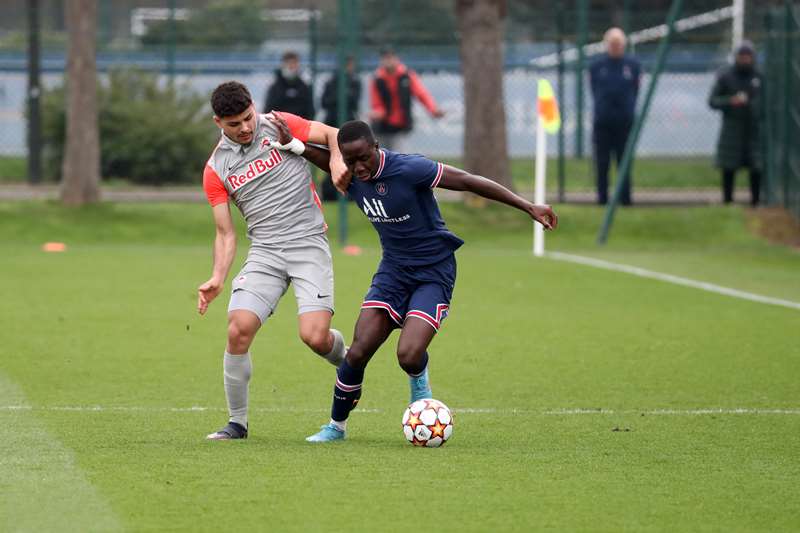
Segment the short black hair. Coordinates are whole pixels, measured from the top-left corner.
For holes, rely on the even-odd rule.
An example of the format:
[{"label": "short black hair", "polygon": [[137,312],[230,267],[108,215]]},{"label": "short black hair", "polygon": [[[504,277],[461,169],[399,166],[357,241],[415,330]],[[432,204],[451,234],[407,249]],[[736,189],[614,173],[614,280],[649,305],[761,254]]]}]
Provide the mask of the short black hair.
[{"label": "short black hair", "polygon": [[290,50],[284,53],[281,58],[282,62],[286,62],[290,60],[294,60],[299,61],[300,57],[298,53],[294,51]]},{"label": "short black hair", "polygon": [[242,113],[253,103],[251,95],[246,86],[236,81],[228,81],[216,87],[211,96],[211,105],[215,115],[220,118],[238,115]]},{"label": "short black hair", "polygon": [[365,122],[357,120],[353,120],[344,123],[339,129],[337,136],[337,141],[339,145],[361,139],[365,139],[368,144],[375,144],[375,137],[369,125]]}]

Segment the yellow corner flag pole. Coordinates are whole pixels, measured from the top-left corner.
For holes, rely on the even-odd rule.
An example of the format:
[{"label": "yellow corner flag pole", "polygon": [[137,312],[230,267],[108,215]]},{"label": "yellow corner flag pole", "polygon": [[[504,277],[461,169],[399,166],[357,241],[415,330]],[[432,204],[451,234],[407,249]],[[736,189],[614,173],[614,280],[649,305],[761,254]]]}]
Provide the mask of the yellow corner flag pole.
[{"label": "yellow corner flag pole", "polygon": [[[561,123],[558,105],[550,83],[545,79],[540,79],[538,84],[536,144],[535,180],[534,203],[539,204],[545,203],[546,161],[547,157],[546,150],[546,133],[555,134],[560,129]],[[534,222],[533,254],[539,258],[544,255],[544,230],[542,225]]]}]

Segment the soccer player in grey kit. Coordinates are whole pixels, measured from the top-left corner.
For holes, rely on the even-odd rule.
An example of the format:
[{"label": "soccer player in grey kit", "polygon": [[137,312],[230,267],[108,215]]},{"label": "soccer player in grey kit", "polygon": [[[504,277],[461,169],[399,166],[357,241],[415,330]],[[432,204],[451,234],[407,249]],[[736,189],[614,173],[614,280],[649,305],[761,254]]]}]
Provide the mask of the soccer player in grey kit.
[{"label": "soccer player in grey kit", "polygon": [[[220,139],[204,169],[203,186],[212,209],[216,228],[213,271],[210,279],[198,287],[198,311],[202,315],[222,289],[235,256],[236,238],[229,205],[232,200],[244,217],[251,246],[245,264],[233,280],[228,312],[228,334],[223,366],[224,384],[230,420],[225,427],[208,435],[207,439],[218,440],[246,438],[248,434],[248,388],[252,369],[249,349],[258,330],[272,313],[291,282],[298,307],[299,336],[313,351],[338,368],[345,355],[345,344],[341,332],[330,328],[333,311],[333,268],[320,201],[315,192],[308,164],[301,154],[305,146],[296,142],[293,150],[282,151],[272,145],[278,140],[274,114],[256,114],[250,93],[244,85],[231,80],[218,86],[210,97],[215,123],[221,130]],[[338,149],[335,128],[287,113],[280,113],[296,140],[328,146],[331,151],[331,166],[334,182],[341,181],[347,171]]]}]

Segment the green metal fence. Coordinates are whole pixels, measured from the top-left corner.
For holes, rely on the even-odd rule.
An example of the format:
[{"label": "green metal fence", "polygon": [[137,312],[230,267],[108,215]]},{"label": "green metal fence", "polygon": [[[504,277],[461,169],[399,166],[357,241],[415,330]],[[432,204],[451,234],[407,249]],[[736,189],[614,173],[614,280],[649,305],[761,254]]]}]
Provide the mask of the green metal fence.
[{"label": "green metal fence", "polygon": [[[464,162],[464,81],[461,70],[457,11],[454,0],[309,0],[303,3],[286,0],[117,0],[99,3],[97,36],[98,70],[103,84],[113,69],[139,69],[156,74],[164,84],[172,79],[181,92],[206,97],[217,83],[235,78],[249,85],[259,110],[263,110],[267,88],[273,83],[282,52],[292,49],[300,54],[303,74],[313,87],[318,120],[325,117],[320,109],[323,90],[346,55],[355,55],[362,89],[357,116],[369,121],[370,107],[369,88],[382,46],[391,45],[410,68],[414,69],[445,115],[441,120],[430,116],[419,102],[413,105],[414,127],[403,148],[457,164]],[[671,0],[572,0],[564,3],[541,0],[508,0],[504,30],[504,63],[503,90],[511,172],[516,186],[523,191],[532,187],[536,82],[547,77],[558,90],[563,126],[558,142],[549,143],[549,155],[560,160],[548,166],[549,200],[579,198],[591,201],[595,178],[592,162],[592,100],[585,73],[598,51],[596,44],[610,25],[620,25],[634,33],[664,25]],[[685,0],[681,17],[703,17],[699,25],[677,30],[633,161],[634,197],[698,190],[698,197],[719,199],[719,174],[712,161],[721,116],[706,104],[717,70],[729,61],[731,46],[731,0]],[[0,183],[26,179],[25,164],[29,152],[25,134],[28,119],[26,3],[0,2]],[[46,96],[62,84],[66,53],[66,34],[61,3],[40,1],[42,87]],[[765,44],[765,8],[780,6],[782,0],[747,0],[745,36],[755,42],[760,58]],[[632,44],[630,51],[644,64],[641,101],[654,73],[659,41],[657,37]],[[589,46],[581,62],[575,49],[582,42]],[[210,136],[215,134],[211,120],[207,121]],[[164,172],[165,181],[176,174]]]},{"label": "green metal fence", "polygon": [[800,218],[800,104],[797,97],[800,86],[800,62],[796,57],[800,49],[800,6],[787,1],[783,8],[775,8],[766,14],[767,38],[767,59],[765,67],[766,86],[767,148],[767,196],[770,203],[780,204]]}]

